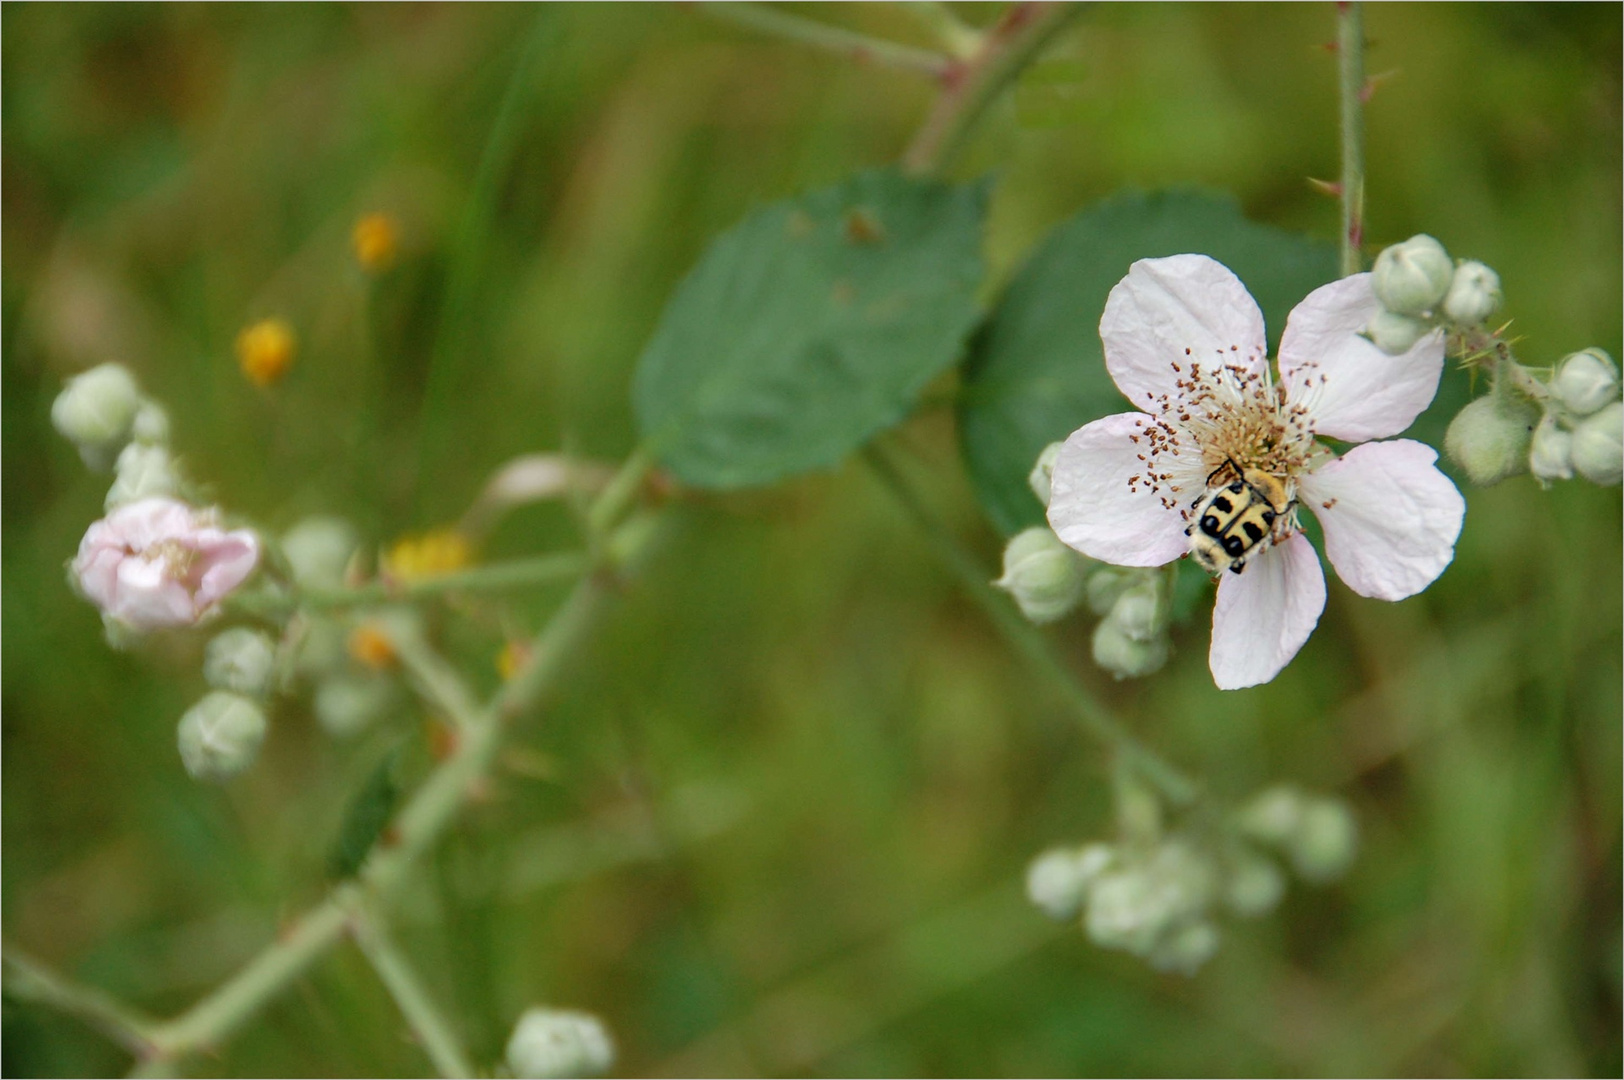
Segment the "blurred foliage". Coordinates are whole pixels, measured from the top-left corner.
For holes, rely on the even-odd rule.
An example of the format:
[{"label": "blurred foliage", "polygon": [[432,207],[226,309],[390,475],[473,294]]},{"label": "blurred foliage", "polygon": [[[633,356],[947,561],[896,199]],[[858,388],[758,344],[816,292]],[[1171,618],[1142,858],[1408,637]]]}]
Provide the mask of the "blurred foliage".
[{"label": "blurred foliage", "polygon": [[[625,1073],[980,1074],[1616,1074],[1620,1073],[1620,494],[1570,482],[1543,494],[1525,477],[1473,492],[1455,564],[1429,592],[1398,605],[1361,600],[1333,581],[1322,627],[1279,680],[1251,692],[1214,690],[1199,618],[1167,671],[1144,684],[1110,684],[1088,665],[1085,625],[1057,631],[1080,668],[1149,741],[1232,797],[1281,778],[1342,792],[1359,809],[1366,848],[1342,887],[1293,894],[1277,917],[1235,930],[1197,979],[1158,975],[1047,924],[1018,894],[1024,862],[1043,847],[1110,830],[1102,756],[1002,646],[866,472],[853,464],[757,493],[692,498],[675,539],[624,601],[557,703],[525,726],[500,782],[441,847],[399,930],[484,1062],[530,1002],[597,1010],[617,1033]],[[335,744],[296,700],[279,706],[260,766],[223,790],[188,781],[174,751],[174,721],[202,689],[195,641],[159,641],[139,655],[113,653],[61,574],[105,490],[49,428],[48,405],[67,373],[120,358],[172,412],[177,447],[224,503],[276,529],[316,510],[348,514],[374,546],[455,518],[501,461],[540,448],[614,458],[633,446],[630,373],[672,290],[711,239],[757,207],[895,159],[931,97],[918,77],[843,61],[708,20],[679,5],[30,5],[1,9],[3,402],[4,926],[7,940],[154,1013],[176,1012],[241,963],[320,890],[346,807],[404,729]],[[1594,344],[1621,354],[1619,5],[1371,5],[1368,226],[1372,248],[1423,230],[1498,269],[1530,362]],[[959,176],[995,172],[986,255],[1001,281],[1056,221],[1126,186],[1228,189],[1252,219],[1330,240],[1337,210],[1304,181],[1337,172],[1331,5],[1095,5],[983,125]],[[234,1075],[422,1074],[429,1067],[362,958],[343,948],[200,1069]],[[75,1021],[6,1003],[6,1074],[108,1074],[123,1058]],[[903,436],[934,467],[930,493],[994,568],[999,544],[963,479],[949,410],[933,409]],[[232,355],[237,332],[269,315],[287,319],[300,338],[296,365],[276,388],[250,386]],[[491,685],[502,627],[484,607],[444,621],[447,644]],[[486,556],[570,543],[567,511],[534,507],[507,521]],[[400,222],[394,268],[370,277],[353,262],[351,229],[376,211]],[[918,42],[918,22],[892,6],[806,10],[808,15]],[[544,591],[510,616],[532,626],[557,594]]]}]

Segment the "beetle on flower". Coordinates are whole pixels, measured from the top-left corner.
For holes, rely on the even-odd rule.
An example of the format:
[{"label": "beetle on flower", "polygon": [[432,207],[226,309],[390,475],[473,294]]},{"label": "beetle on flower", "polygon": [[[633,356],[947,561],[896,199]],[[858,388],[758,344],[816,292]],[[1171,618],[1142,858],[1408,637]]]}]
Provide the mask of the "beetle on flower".
[{"label": "beetle on flower", "polygon": [[[1107,370],[1137,411],[1108,416],[1084,426],[1068,438],[1054,467],[1048,520],[1064,542],[1093,558],[1123,566],[1157,567],[1189,554],[1219,578],[1208,664],[1218,687],[1232,690],[1270,681],[1302,647],[1324,608],[1326,583],[1316,554],[1299,529],[1304,507],[1320,520],[1328,558],[1345,584],[1363,596],[1396,601],[1424,590],[1449,564],[1464,515],[1463,497],[1435,465],[1436,451],[1418,442],[1396,438],[1432,400],[1442,372],[1444,333],[1435,329],[1399,355],[1388,355],[1361,334],[1379,307],[1367,273],[1347,277],[1312,291],[1288,316],[1278,355],[1278,382],[1269,367],[1263,318],[1255,301],[1232,272],[1207,256],[1188,254],[1137,261],[1108,297],[1100,327]],[[1337,456],[1320,438],[1361,444]]]}]

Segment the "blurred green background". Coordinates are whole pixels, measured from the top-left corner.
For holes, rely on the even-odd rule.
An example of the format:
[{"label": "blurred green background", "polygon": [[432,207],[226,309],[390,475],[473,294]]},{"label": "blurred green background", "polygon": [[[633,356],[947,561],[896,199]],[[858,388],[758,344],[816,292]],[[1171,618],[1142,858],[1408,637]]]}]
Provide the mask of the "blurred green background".
[{"label": "blurred green background", "polygon": [[[625,1074],[1620,1074],[1620,493],[1572,482],[1541,493],[1527,477],[1472,492],[1456,562],[1429,592],[1398,605],[1362,600],[1334,581],[1321,627],[1283,676],[1259,690],[1220,694],[1207,674],[1205,620],[1181,632],[1172,665],[1145,683],[1113,684],[1087,661],[1088,619],[1056,631],[1078,668],[1149,742],[1232,798],[1279,779],[1340,792],[1360,813],[1365,850],[1341,886],[1292,892],[1275,917],[1229,928],[1221,953],[1193,980],[1161,975],[1046,922],[1020,898],[1020,874],[1039,849],[1110,832],[1103,755],[1008,652],[867,472],[857,464],[755,494],[697,498],[545,716],[531,719],[488,799],[452,831],[403,907],[401,936],[486,1063],[523,1007],[537,1001],[598,1011],[617,1033]],[[202,689],[192,640],[116,654],[62,572],[106,490],[49,427],[49,405],[68,373],[118,358],[172,411],[177,449],[225,504],[277,529],[317,510],[347,514],[374,545],[457,516],[490,471],[513,454],[561,447],[610,459],[630,450],[629,371],[670,290],[712,236],[758,205],[896,158],[931,100],[924,81],[759,36],[678,5],[5,5],[3,20],[3,925],[7,941],[158,1014],[178,1011],[238,966],[323,888],[324,859],[348,795],[416,719],[344,744],[318,731],[302,698],[280,704],[260,766],[223,789],[190,782],[174,751],[174,722]],[[1367,9],[1368,70],[1384,76],[1367,110],[1370,250],[1422,230],[1498,269],[1530,363],[1593,344],[1621,354],[1619,5],[1381,5]],[[1056,220],[1125,186],[1202,185],[1235,191],[1253,218],[1332,239],[1337,207],[1304,181],[1337,174],[1333,7],[1322,5],[1095,5],[983,125],[956,175],[997,171],[987,250],[998,281]],[[196,1072],[227,1075],[426,1075],[392,1004],[357,954],[342,949]],[[3,1053],[7,1075],[106,1074],[123,1056],[73,1020],[7,1001]],[[929,494],[993,571],[1000,544],[969,497],[946,409],[913,420],[904,436],[934,467]],[[532,627],[557,593],[444,618],[446,642],[488,686],[506,620]],[[270,392],[246,383],[231,352],[239,328],[267,314],[289,319],[301,339],[296,369]],[[349,253],[352,223],[375,210],[401,221],[403,254],[392,273],[369,280]],[[514,516],[491,542],[491,557],[572,543],[567,513],[541,507]],[[917,21],[891,6],[799,7],[811,16],[921,43]]]}]

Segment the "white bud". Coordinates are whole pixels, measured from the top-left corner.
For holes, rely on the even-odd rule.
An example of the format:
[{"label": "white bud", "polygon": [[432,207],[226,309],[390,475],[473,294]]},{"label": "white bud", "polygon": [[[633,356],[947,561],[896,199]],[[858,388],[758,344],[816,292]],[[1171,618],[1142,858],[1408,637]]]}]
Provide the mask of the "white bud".
[{"label": "white bud", "polygon": [[347,738],[360,732],[386,714],[394,703],[394,687],[386,677],[340,676],[324,680],[317,688],[313,705],[315,716],[322,729],[335,738]]},{"label": "white bud", "polygon": [[1054,442],[1046,446],[1039,456],[1028,478],[1029,485],[1038,499],[1045,507],[1049,504],[1052,486],[1052,476],[1055,464],[1064,442]]},{"label": "white bud", "polygon": [[1444,314],[1459,326],[1478,326],[1498,310],[1502,301],[1501,283],[1497,273],[1481,262],[1466,259],[1457,267],[1443,303]]},{"label": "white bud", "polygon": [[1026,880],[1027,894],[1032,903],[1052,919],[1063,921],[1073,918],[1080,912],[1090,886],[1114,862],[1114,852],[1108,845],[1096,843],[1079,848],[1057,848],[1043,853],[1029,865]]},{"label": "white bud", "polygon": [[1148,963],[1157,970],[1191,976],[1216,953],[1220,940],[1219,932],[1212,922],[1203,919],[1173,929],[1151,949],[1146,958]]},{"label": "white bud", "polygon": [[128,439],[132,423],[141,404],[140,392],[129,371],[117,363],[105,363],[70,379],[53,403],[51,413],[53,424],[59,433],[95,458],[108,461]]},{"label": "white bud", "polygon": [[507,1044],[506,1061],[514,1076],[523,1080],[550,1080],[554,1078],[597,1076],[607,1071],[614,1060],[614,1047],[606,1028],[598,1018],[585,1012],[532,1007],[521,1016]]},{"label": "white bud", "polygon": [[275,645],[268,635],[246,628],[239,627],[224,631],[212,638],[205,649],[203,672],[206,681],[213,687],[253,697],[264,697],[270,690],[275,668],[276,654]]},{"label": "white bud", "polygon": [[1587,479],[1597,484],[1608,485],[1619,484],[1624,477],[1624,404],[1616,401],[1581,421],[1573,430],[1572,457],[1574,468]]},{"label": "white bud", "polygon": [[1527,469],[1531,436],[1539,418],[1538,411],[1532,406],[1517,399],[1504,399],[1496,392],[1468,403],[1450,424],[1445,436],[1445,449],[1452,460],[1460,466],[1473,483],[1484,486],[1491,485]]},{"label": "white bud", "polygon": [[260,706],[249,698],[226,691],[213,691],[185,713],[180,722],[177,734],[180,755],[189,774],[200,780],[222,781],[249,768],[256,758],[267,731],[266,717]]},{"label": "white bud", "polygon": [[164,446],[132,442],[119,453],[115,469],[115,478],[105,498],[105,509],[109,512],[120,506],[154,497],[170,497],[176,495],[180,482],[169,452]]},{"label": "white bud", "polygon": [[1085,581],[1083,557],[1067,546],[1045,525],[1023,530],[1010,540],[1004,552],[1003,576],[992,584],[1012,594],[1025,617],[1036,623],[1053,622],[1073,610],[1081,600]]},{"label": "white bud", "polygon": [[1122,594],[1143,579],[1143,572],[1136,569],[1102,565],[1096,569],[1088,576],[1085,592],[1088,607],[1097,615],[1108,615]]},{"label": "white bud", "polygon": [[281,542],[282,551],[290,566],[295,582],[302,587],[314,589],[338,588],[342,586],[349,563],[360,543],[349,523],[337,518],[316,516],[302,520],[285,533]]},{"label": "white bud", "polygon": [[1399,244],[1388,247],[1378,255],[1372,270],[1372,286],[1378,299],[1386,310],[1405,315],[1420,315],[1433,309],[1447,294],[1454,272],[1454,267],[1444,247],[1431,236],[1419,234]]},{"label": "white bud", "polygon": [[1366,328],[1366,334],[1379,349],[1391,355],[1399,355],[1409,350],[1430,328],[1427,322],[1415,317],[1381,309],[1372,318]]},{"label": "white bud", "polygon": [[1167,624],[1167,605],[1162,603],[1160,583],[1153,577],[1121,593],[1107,618],[1115,622],[1122,633],[1135,642],[1146,643],[1161,635]]},{"label": "white bud", "polygon": [[1294,787],[1287,785],[1276,785],[1257,794],[1238,812],[1236,823],[1242,833],[1260,842],[1278,847],[1288,843],[1296,833],[1302,817],[1304,800],[1302,794]]},{"label": "white bud", "polygon": [[1543,486],[1549,486],[1551,481],[1571,479],[1573,475],[1572,460],[1572,435],[1558,426],[1555,416],[1548,414],[1542,418],[1533,435],[1530,449],[1529,466],[1531,474]]},{"label": "white bud", "polygon": [[1619,371],[1609,354],[1599,348],[1591,348],[1569,355],[1560,363],[1551,384],[1551,390],[1567,409],[1576,416],[1588,416],[1619,398],[1620,388]]},{"label": "white bud", "polygon": [[1160,844],[1147,860],[1103,872],[1089,891],[1084,925],[1091,938],[1102,946],[1122,949],[1145,956],[1171,929],[1200,917],[1212,899],[1215,875],[1210,861],[1179,840]]},{"label": "white bud", "polygon": [[134,417],[131,428],[131,436],[134,441],[151,445],[167,445],[170,435],[170,422],[166,411],[160,406],[149,400],[143,400]]},{"label": "white bud", "polygon": [[1096,626],[1092,641],[1092,655],[1098,665],[1118,679],[1143,677],[1156,671],[1164,666],[1171,654],[1171,645],[1165,633],[1148,641],[1138,641],[1128,635],[1115,619],[1106,617]]},{"label": "white bud", "polygon": [[1241,918],[1258,917],[1271,911],[1277,906],[1284,893],[1285,885],[1284,875],[1272,860],[1249,850],[1232,860],[1224,886],[1224,900],[1230,911]]},{"label": "white bud", "polygon": [[1351,812],[1342,801],[1329,798],[1306,799],[1298,827],[1288,846],[1293,865],[1303,880],[1320,884],[1339,878],[1353,862],[1357,848],[1357,824]]}]

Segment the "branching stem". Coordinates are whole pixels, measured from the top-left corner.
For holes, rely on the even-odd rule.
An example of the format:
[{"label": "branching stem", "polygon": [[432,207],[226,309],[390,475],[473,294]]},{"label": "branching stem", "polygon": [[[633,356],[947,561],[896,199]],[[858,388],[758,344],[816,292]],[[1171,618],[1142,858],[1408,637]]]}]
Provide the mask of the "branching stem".
[{"label": "branching stem", "polygon": [[759,31],[833,52],[860,63],[876,63],[939,78],[946,76],[953,62],[950,58],[931,51],[889,41],[803,17],[759,4],[734,0],[719,2],[704,1],[694,5],[705,14]]},{"label": "branching stem", "polygon": [[371,913],[359,913],[353,921],[353,931],[357,943],[398,1005],[402,1014],[428,1056],[442,1076],[452,1078],[472,1077],[476,1073],[458,1038],[417,975],[406,955],[389,935],[381,920]]},{"label": "branching stem", "polygon": [[7,995],[51,1007],[79,1018],[94,1027],[142,1060],[152,1054],[151,1032],[153,1021],[120,1003],[101,991],[80,985],[56,973],[7,943],[3,951],[4,987]]},{"label": "branching stem", "polygon": [[1356,0],[1339,0],[1337,53],[1339,73],[1340,118],[1342,150],[1341,203],[1341,274],[1346,276],[1358,273],[1363,269],[1362,254],[1364,211],[1363,108],[1366,87],[1364,68],[1364,36],[1361,4]]}]

